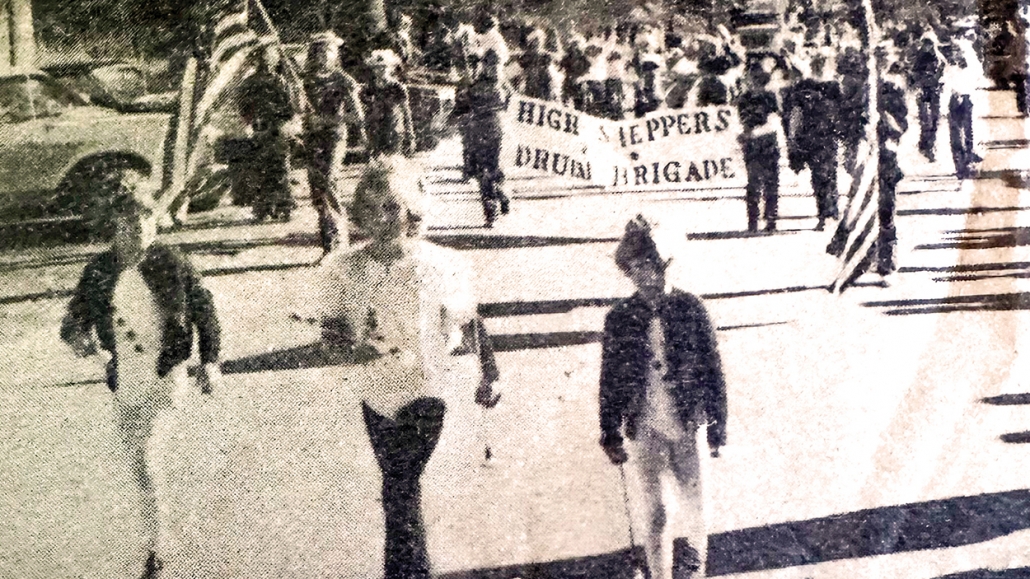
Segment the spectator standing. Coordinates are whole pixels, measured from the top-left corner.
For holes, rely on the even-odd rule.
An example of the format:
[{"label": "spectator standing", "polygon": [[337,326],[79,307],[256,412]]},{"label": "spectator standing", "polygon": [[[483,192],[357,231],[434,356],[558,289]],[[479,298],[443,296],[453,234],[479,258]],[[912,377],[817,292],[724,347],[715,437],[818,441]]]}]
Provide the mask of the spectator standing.
[{"label": "spectator standing", "polygon": [[533,29],[526,39],[526,50],[517,58],[523,74],[522,93],[526,96],[543,100],[557,100],[556,90],[558,87],[553,84],[550,70],[553,59],[551,53],[546,50],[544,45],[546,38],[544,31],[540,29]]},{"label": "spectator standing", "polygon": [[753,63],[746,78],[746,90],[738,97],[737,106],[743,131],[741,141],[748,178],[746,197],[748,231],[757,232],[760,203],[764,201],[765,230],[775,231],[778,212],[779,162],[780,156],[776,118],[780,109],[776,94],[767,89],[775,63],[771,57],[765,57]]},{"label": "spectator standing", "polygon": [[572,106],[579,111],[584,111],[586,99],[584,81],[586,75],[589,71],[591,64],[589,59],[586,55],[586,43],[584,38],[577,34],[573,34],[568,41],[565,53],[559,64],[559,66],[564,74],[561,97],[563,104]]},{"label": "spectator standing", "polygon": [[[638,289],[632,296],[617,303],[607,315],[604,326],[599,397],[602,447],[612,463],[622,465],[632,455],[629,465],[642,482],[648,524],[644,545],[650,579],[673,579],[672,533],[661,479],[671,473],[681,514],[687,516],[692,524],[687,539],[698,563],[695,574],[678,576],[705,577],[707,542],[700,474],[701,470],[697,433],[702,426],[707,425],[707,439],[713,458],[726,441],[726,389],[713,326],[701,301],[693,295],[666,286],[665,271],[667,263],[661,259],[646,222],[640,217],[629,223],[614,256],[617,265]],[[630,453],[626,453],[624,437],[630,439]]]},{"label": "spectator standing", "polygon": [[140,182],[130,182],[113,199],[115,238],[111,248],[92,259],[84,270],[70,302],[59,334],[80,358],[98,354],[94,333],[100,346],[109,357],[106,368],[106,384],[113,394],[117,429],[138,492],[139,507],[147,553],[142,578],[154,579],[162,566],[157,547],[160,524],[160,514],[151,461],[147,449],[157,418],[172,405],[173,393],[184,391],[187,379],[185,362],[192,356],[194,333],[198,334],[201,366],[197,379],[203,393],[210,394],[220,381],[219,367],[220,330],[211,294],[201,284],[200,277],[186,259],[170,248],[156,242],[157,231],[153,198]]},{"label": "spectator standing", "polygon": [[253,156],[246,170],[248,174],[247,182],[257,189],[252,195],[254,218],[259,222],[267,218],[289,220],[292,210],[296,205],[291,195],[288,176],[290,171],[289,142],[282,128],[295,116],[288,85],[280,70],[280,54],[275,47],[269,46],[262,49],[255,72],[242,82],[239,91],[239,106],[241,115],[251,131]]},{"label": "spectator standing", "polygon": [[730,50],[726,43],[714,38],[702,39],[700,57],[698,63],[698,68],[702,75],[698,85],[698,91],[697,102],[698,106],[725,105],[730,102],[730,89],[725,78],[729,71],[741,63],[740,57]]},{"label": "spectator standing", "polygon": [[657,110],[662,106],[665,100],[663,89],[664,85],[663,71],[665,63],[657,52],[650,51],[637,54],[633,62],[636,74],[637,80],[634,84],[634,115],[639,118]]},{"label": "spectator standing", "polygon": [[599,36],[593,36],[588,42],[585,52],[590,64],[588,71],[584,77],[584,94],[585,98],[584,109],[588,114],[598,117],[607,117],[605,81],[607,77],[607,64],[605,51],[602,40]]},{"label": "spectator standing", "polygon": [[497,218],[498,204],[501,214],[509,213],[509,200],[503,191],[504,174],[500,166],[500,156],[503,134],[500,114],[509,104],[511,91],[504,79],[498,56],[493,50],[488,50],[481,62],[479,74],[473,83],[456,95],[454,114],[459,120],[465,149],[464,157],[468,166],[469,175],[478,179],[486,227],[491,227]]},{"label": "spectator standing", "polygon": [[927,30],[922,37],[919,45],[914,52],[911,73],[911,85],[916,91],[920,128],[919,151],[932,163],[935,159],[935,143],[941,107],[941,82],[944,72],[945,60],[939,49],[936,34],[931,30]]},{"label": "spectator standing", "polygon": [[623,44],[614,31],[609,31],[607,46],[608,50],[605,57],[606,69],[604,88],[605,116],[613,120],[623,120],[625,113],[625,82],[626,70],[628,66],[627,47]]},{"label": "spectator standing", "polygon": [[313,36],[309,49],[304,87],[310,107],[305,117],[305,149],[308,159],[308,175],[311,198],[318,215],[320,240],[324,254],[328,253],[340,243],[347,244],[347,225],[344,207],[340,200],[337,171],[342,165],[347,148],[349,125],[359,129],[359,142],[364,142],[364,121],[357,82],[341,68],[339,48],[343,41],[331,31]]},{"label": "spectator standing", "polygon": [[373,160],[350,208],[356,225],[371,236],[369,243],[359,248],[341,248],[323,261],[323,340],[328,348],[358,362],[348,384],[359,395],[367,433],[382,476],[381,499],[385,522],[384,579],[429,579],[431,571],[424,527],[420,479],[439,440],[447,410],[443,395],[456,385],[460,370],[449,361],[457,354],[478,353],[480,371],[468,381],[469,391],[482,406],[491,407],[499,401],[490,388],[498,373],[482,323],[476,317],[476,301],[471,291],[468,271],[458,253],[422,240],[418,200],[391,189],[390,166]]},{"label": "spectator standing", "polygon": [[952,39],[953,48],[953,63],[946,77],[951,89],[949,104],[949,129],[952,154],[957,177],[962,180],[972,177],[972,166],[982,159],[975,153],[975,141],[973,131],[973,105],[972,94],[980,84],[982,77],[982,67],[973,45],[976,34],[976,26],[973,18],[959,22],[956,37]]},{"label": "spectator standing", "polygon": [[811,181],[817,204],[817,230],[824,230],[826,219],[837,219],[839,215],[837,206],[838,196],[837,174],[839,133],[838,124],[838,114],[841,97],[840,85],[835,81],[826,79],[826,56],[817,52],[810,58],[811,76],[796,82],[789,90],[783,104],[785,130],[793,144],[789,159],[792,170],[798,172],[807,166],[811,169]]}]

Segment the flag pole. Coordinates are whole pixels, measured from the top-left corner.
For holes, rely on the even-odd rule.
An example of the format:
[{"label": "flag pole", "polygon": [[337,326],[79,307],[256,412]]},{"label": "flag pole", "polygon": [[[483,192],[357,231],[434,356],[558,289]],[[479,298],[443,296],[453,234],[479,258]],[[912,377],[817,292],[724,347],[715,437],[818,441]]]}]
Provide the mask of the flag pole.
[{"label": "flag pole", "polygon": [[[880,116],[879,105],[879,71],[876,52],[881,40],[880,32],[871,0],[861,0],[868,34],[867,49],[867,60],[869,96],[866,104],[868,120],[865,137],[868,148],[865,162],[859,165],[858,187],[854,189],[840,226],[850,230],[849,237],[859,236],[858,248],[844,248],[838,272],[830,287],[832,293],[840,294],[866,259],[878,235],[878,217],[877,210],[879,159],[878,129]],[[865,227],[860,226],[864,221]]]},{"label": "flag pole", "polygon": [[250,0],[258,10],[259,15],[266,26],[269,30],[277,47],[282,55],[286,65],[287,70],[293,80],[302,90],[298,91],[302,110],[310,110],[310,104],[303,89],[303,83],[299,73],[296,69],[293,60],[287,54],[282,43],[280,34],[278,30],[264,6],[260,0]]}]

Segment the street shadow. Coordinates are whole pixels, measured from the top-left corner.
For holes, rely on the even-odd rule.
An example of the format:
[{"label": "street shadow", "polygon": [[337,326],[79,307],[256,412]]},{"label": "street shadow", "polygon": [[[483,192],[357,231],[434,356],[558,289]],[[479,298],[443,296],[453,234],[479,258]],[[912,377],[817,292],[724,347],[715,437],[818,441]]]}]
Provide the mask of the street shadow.
[{"label": "street shadow", "polygon": [[[1030,490],[1012,491],[875,508],[818,518],[730,531],[709,536],[708,577],[771,570],[833,561],[899,553],[956,547],[984,542],[1030,528]],[[447,579],[479,579],[615,577],[632,577],[633,554],[626,549],[594,556],[448,574],[441,576]],[[959,575],[963,579],[994,575]],[[685,554],[687,549],[673,549]],[[1020,575],[1000,575],[1006,578]]]},{"label": "street shadow", "polygon": [[28,302],[43,300],[58,299],[70,297],[74,294],[74,290],[49,290],[48,291],[14,296],[6,296],[0,297],[0,306],[10,305]]},{"label": "street shadow", "polygon": [[1030,292],[1016,292],[1012,293],[991,294],[960,296],[951,296],[942,298],[893,300],[864,302],[862,306],[890,308],[883,313],[890,315],[936,314],[945,313],[981,311],[1014,311],[1030,309]]},{"label": "street shadow", "polygon": [[596,238],[574,237],[482,235],[428,235],[426,239],[438,245],[458,250],[469,250],[486,249],[490,250],[561,246],[597,243],[617,243],[621,238]]},{"label": "street shadow", "polygon": [[247,218],[227,219],[207,219],[200,221],[178,225],[168,232],[201,231],[200,230],[229,228],[251,226],[257,226],[252,216]]},{"label": "street shadow", "polygon": [[959,273],[975,273],[997,271],[1030,269],[1030,262],[1022,261],[1020,262],[999,262],[972,264],[960,264],[951,266],[935,267],[922,267],[904,266],[899,268],[899,273],[918,273],[922,272]]},{"label": "street shadow", "polygon": [[297,263],[273,264],[238,267],[215,268],[203,270],[200,274],[205,277],[212,277],[234,275],[259,272],[286,271],[305,268],[314,266],[316,263],[304,262]]},{"label": "street shadow", "polygon": [[1020,405],[1030,405],[1030,393],[1021,393],[1017,394],[1004,394],[996,396],[983,398],[979,402],[986,404],[999,406]]},{"label": "street shadow", "polygon": [[505,352],[534,349],[552,348],[597,343],[601,343],[603,336],[602,332],[592,331],[573,331],[569,332],[535,333],[513,334],[505,334],[490,336],[494,352]]},{"label": "street shadow", "polygon": [[958,249],[965,250],[977,250],[1020,247],[1030,245],[1030,227],[1006,227],[1005,228],[973,229],[962,231],[953,236],[953,240],[941,243],[916,245],[916,250]]},{"label": "street shadow", "polygon": [[[598,331],[572,331],[568,332],[531,333],[515,334],[501,334],[490,336],[494,352],[505,352],[535,349],[540,349],[601,343],[603,339],[603,333]],[[790,321],[733,325],[716,327],[716,331],[722,332],[746,329],[753,329],[790,324]]]},{"label": "street shadow", "polygon": [[949,216],[972,215],[978,215],[1001,212],[1015,212],[1028,210],[1028,207],[1021,207],[1012,206],[1008,207],[979,207],[957,208],[938,208],[916,209],[902,209],[897,211],[897,216]]},{"label": "street shadow", "polygon": [[33,259],[20,261],[6,264],[0,263],[0,273],[5,273],[25,270],[68,265],[75,265],[85,263],[92,259],[96,255],[93,253],[58,256],[45,259]]},{"label": "street shadow", "polygon": [[363,364],[375,359],[379,356],[374,350],[361,348],[348,351],[327,347],[321,341],[291,348],[226,361],[221,364],[223,374],[241,374],[321,368],[335,366]]},{"label": "street shadow", "polygon": [[[576,308],[595,307],[611,307],[624,297],[612,297],[610,298],[581,298],[529,301],[495,302],[479,304],[477,312],[481,317],[488,318],[568,313]],[[700,294],[701,299],[726,299],[795,293],[811,291],[829,291],[829,286],[790,286],[792,287]]]},{"label": "street shadow", "polygon": [[1030,431],[1023,431],[1025,432],[1009,433],[1004,434],[999,437],[1003,442],[1011,444],[1025,444],[1030,443]]},{"label": "street shadow", "polygon": [[946,575],[935,579],[1030,579],[1030,567],[1021,567],[1012,569],[1000,570],[980,569],[957,573]]},{"label": "street shadow", "polygon": [[610,307],[623,298],[581,298],[579,299],[568,299],[485,303],[479,305],[477,310],[479,315],[484,318],[554,314],[566,313],[578,308],[591,307]]},{"label": "street shadow", "polygon": [[277,246],[286,247],[310,247],[321,246],[317,234],[298,233],[294,232],[282,237],[272,237],[242,240],[227,239],[223,240],[199,242],[185,242],[170,244],[185,253],[234,256],[247,250],[265,247]]},{"label": "street shadow", "polygon": [[793,229],[778,229],[773,231],[768,231],[764,230],[758,231],[750,231],[744,230],[716,232],[687,233],[687,240],[716,240],[743,239],[795,234],[805,230]]}]

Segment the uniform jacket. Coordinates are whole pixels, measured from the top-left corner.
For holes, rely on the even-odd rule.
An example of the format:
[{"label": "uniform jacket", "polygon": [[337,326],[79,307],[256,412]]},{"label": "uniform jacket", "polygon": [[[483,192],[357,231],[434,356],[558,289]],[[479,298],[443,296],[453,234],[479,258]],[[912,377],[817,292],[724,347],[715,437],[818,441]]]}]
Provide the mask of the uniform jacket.
[{"label": "uniform jacket", "polygon": [[[713,327],[700,300],[693,295],[674,289],[664,300],[657,313],[664,322],[666,350],[665,356],[669,372],[665,379],[675,384],[671,393],[681,422],[685,427],[696,418],[698,410],[703,410],[708,422],[707,440],[713,448],[725,444],[725,427],[727,410],[725,382]],[[606,317],[604,332],[600,388],[600,424],[602,433],[601,446],[619,446],[622,442],[621,427],[625,424],[627,437],[634,438],[638,419],[645,399],[647,368],[651,358],[648,329],[653,314],[648,305],[637,293],[615,305]]]},{"label": "uniform jacket", "polygon": [[[217,362],[220,348],[220,330],[211,293],[200,284],[200,276],[183,256],[171,248],[158,244],[150,245],[140,267],[141,275],[153,295],[164,320],[161,351],[157,363],[157,376],[164,377],[177,365],[190,357],[193,343],[193,327],[197,330],[201,360],[204,364]],[[114,291],[121,269],[115,252],[110,250],[97,256],[86,266],[70,303],[68,312],[61,329],[61,338],[67,342],[95,328],[101,347],[114,356],[116,352],[113,304]],[[116,389],[117,358],[113,358],[108,370],[108,385],[112,391]]]}]

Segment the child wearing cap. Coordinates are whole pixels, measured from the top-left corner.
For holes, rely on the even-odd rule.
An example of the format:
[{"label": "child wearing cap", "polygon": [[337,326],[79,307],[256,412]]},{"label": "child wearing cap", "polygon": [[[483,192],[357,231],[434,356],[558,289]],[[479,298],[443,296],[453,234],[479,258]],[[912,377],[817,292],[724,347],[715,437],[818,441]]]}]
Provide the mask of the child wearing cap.
[{"label": "child wearing cap", "polygon": [[112,248],[98,255],[86,266],[72,298],[59,335],[81,357],[98,354],[96,340],[107,354],[106,381],[114,396],[117,426],[138,490],[147,554],[142,577],[153,578],[162,565],[156,553],[159,526],[157,501],[146,449],[157,416],[172,405],[172,391],[181,391],[187,378],[185,364],[192,352],[194,331],[198,337],[201,363],[198,382],[203,392],[209,394],[221,379],[218,364],[220,331],[212,296],[201,284],[200,276],[181,254],[157,242],[153,198],[134,183],[129,183],[114,202],[116,232]]},{"label": "child wearing cap", "polygon": [[[638,289],[633,295],[617,303],[605,318],[599,396],[600,408],[601,446],[613,464],[627,464],[641,482],[647,525],[644,548],[651,579],[673,579],[672,527],[667,524],[667,510],[662,491],[662,479],[667,472],[673,476],[680,512],[692,523],[686,539],[694,553],[695,573],[676,576],[704,577],[707,548],[707,534],[704,521],[697,434],[702,425],[707,427],[707,438],[712,457],[718,457],[718,449],[725,444],[726,388],[714,331],[704,306],[697,297],[666,285],[665,272],[668,262],[663,261],[651,236],[650,225],[640,216],[629,223],[614,256],[617,265]],[[630,440],[629,454],[624,447],[624,436]]]}]

